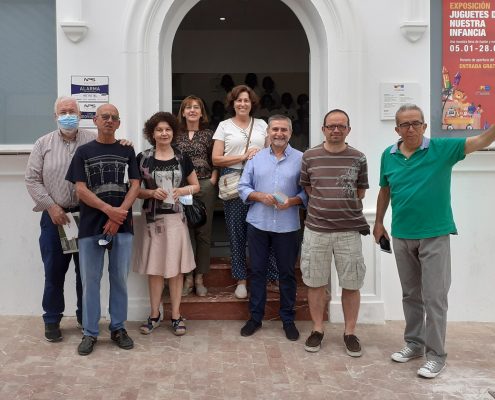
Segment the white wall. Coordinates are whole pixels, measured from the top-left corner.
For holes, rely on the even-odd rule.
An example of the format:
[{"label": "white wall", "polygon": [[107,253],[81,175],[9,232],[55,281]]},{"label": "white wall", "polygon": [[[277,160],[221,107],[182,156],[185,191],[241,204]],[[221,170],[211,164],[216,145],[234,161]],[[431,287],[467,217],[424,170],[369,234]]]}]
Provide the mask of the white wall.
[{"label": "white wall", "polygon": [[[380,121],[379,116],[379,82],[419,82],[422,96],[418,101],[429,119],[430,68],[429,61],[429,31],[415,43],[409,41],[400,33],[400,26],[407,14],[406,1],[377,0],[372,2],[325,0],[313,0],[302,3],[290,0],[283,0],[296,11],[305,7],[301,23],[307,28],[313,25],[314,31],[308,36],[312,55],[320,54],[310,67],[311,72],[328,69],[328,77],[316,83],[311,77],[312,99],[320,100],[319,109],[326,110],[335,107],[346,108],[351,115],[352,125],[350,144],[364,151],[368,156],[370,187],[365,200],[366,215],[372,219],[378,186],[380,156],[383,149],[396,140],[392,121]],[[71,75],[110,75],[110,98],[119,108],[124,121],[118,135],[130,137],[141,147],[140,131],[143,119],[156,110],[160,100],[164,108],[169,106],[168,78],[157,79],[160,60],[159,47],[166,48],[158,35],[168,30],[153,23],[146,32],[126,32],[126,27],[146,26],[146,19],[171,18],[169,11],[194,4],[194,0],[174,1],[135,0],[84,0],[81,17],[88,22],[89,32],[86,38],[78,44],[71,43],[58,27],[58,81],[60,94],[69,93]],[[495,189],[490,183],[495,181],[494,153],[482,153],[469,156],[454,170],[452,188],[453,207],[460,235],[452,238],[452,286],[450,297],[449,320],[495,321],[495,299],[491,290],[495,277],[491,254],[494,241],[492,207]],[[23,173],[26,156],[0,156],[0,186],[3,195],[0,201],[0,219],[4,228],[0,238],[0,314],[41,314],[41,296],[43,288],[43,272],[37,242],[39,215],[31,212],[32,204],[24,188]],[[401,292],[393,257],[377,252],[369,236],[365,242],[366,260],[373,276],[368,276],[362,320],[368,320],[367,307],[373,308],[375,302],[382,311],[382,319],[402,319]],[[146,280],[131,273],[130,282],[130,319],[141,319],[147,312]],[[56,2],[59,19],[65,18],[67,8],[78,1],[60,1]],[[313,126],[312,139],[314,144],[322,140],[318,128],[323,112],[313,117],[319,122]],[[74,311],[72,274],[68,289],[68,314]],[[429,21],[428,9],[424,5],[414,17]],[[315,44],[323,36],[329,49],[315,49]],[[331,307],[337,319],[339,305],[337,296]],[[167,19],[168,27],[181,22]]]}]

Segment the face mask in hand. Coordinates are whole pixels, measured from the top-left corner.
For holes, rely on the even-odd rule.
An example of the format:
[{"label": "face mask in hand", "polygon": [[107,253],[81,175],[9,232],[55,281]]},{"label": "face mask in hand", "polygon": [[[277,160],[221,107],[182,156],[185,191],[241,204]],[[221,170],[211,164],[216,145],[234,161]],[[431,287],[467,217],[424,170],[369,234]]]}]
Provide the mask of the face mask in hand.
[{"label": "face mask in hand", "polygon": [[74,114],[64,114],[57,117],[57,123],[59,127],[62,131],[67,131],[71,132],[76,130],[78,127],[79,123],[79,119],[78,115]]},{"label": "face mask in hand", "polygon": [[192,205],[193,203],[193,197],[190,193],[189,195],[179,196],[179,201],[184,205]]}]

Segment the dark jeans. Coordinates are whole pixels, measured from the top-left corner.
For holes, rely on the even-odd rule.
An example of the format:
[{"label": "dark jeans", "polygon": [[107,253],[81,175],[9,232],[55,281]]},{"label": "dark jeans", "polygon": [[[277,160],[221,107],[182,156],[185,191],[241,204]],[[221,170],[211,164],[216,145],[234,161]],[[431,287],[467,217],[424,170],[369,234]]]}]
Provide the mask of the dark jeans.
[{"label": "dark jeans", "polygon": [[271,248],[273,252],[278,270],[279,276],[280,302],[280,316],[283,323],[294,322],[295,313],[296,289],[297,285],[295,277],[295,265],[299,249],[299,238],[298,231],[283,233],[278,233],[260,230],[248,223],[247,234],[251,263],[250,298],[249,303],[251,318],[257,322],[261,322],[264,316],[265,305],[266,301],[266,281],[268,260]]},{"label": "dark jeans", "polygon": [[79,266],[79,260],[78,253],[67,254],[63,254],[57,227],[52,221],[47,211],[43,211],[40,223],[41,231],[39,241],[41,254],[44,265],[45,275],[45,282],[42,306],[44,311],[43,318],[45,323],[56,323],[60,322],[65,308],[64,291],[65,276],[68,270],[71,259],[74,259],[76,278],[77,308],[76,313],[78,321],[82,321],[82,287]]},{"label": "dark jeans", "polygon": [[210,179],[199,179],[200,187],[200,192],[195,196],[204,202],[207,212],[207,221],[205,225],[195,229],[189,229],[189,232],[196,262],[196,269],[190,273],[199,274],[205,274],[209,272],[211,260],[210,261],[211,236],[213,217],[215,204],[217,196],[217,188],[211,184]]}]

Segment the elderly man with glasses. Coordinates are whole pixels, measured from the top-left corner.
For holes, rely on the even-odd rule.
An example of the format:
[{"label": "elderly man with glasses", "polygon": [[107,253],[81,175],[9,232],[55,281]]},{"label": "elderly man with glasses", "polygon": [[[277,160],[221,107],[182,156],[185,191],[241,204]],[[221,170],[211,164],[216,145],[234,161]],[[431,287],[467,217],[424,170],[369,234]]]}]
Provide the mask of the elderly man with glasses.
[{"label": "elderly man with glasses", "polygon": [[100,284],[102,275],[105,251],[108,251],[110,291],[109,305],[111,338],[122,349],[133,349],[133,342],[124,327],[127,316],[128,299],[127,294],[127,278],[129,271],[132,243],[133,228],[132,223],[132,205],[138,193],[140,176],[133,147],[123,146],[115,137],[115,133],[121,124],[117,108],[109,103],[98,107],[94,120],[97,130],[97,139],[78,148],[68,169],[66,179],[75,184],[77,194],[80,200],[80,218],[79,235],[80,265],[83,288],[83,323],[84,335],[78,349],[79,355],[87,355],[92,352],[99,333],[99,320],[101,315],[100,294]]},{"label": "elderly man with glasses", "polygon": [[427,127],[422,110],[417,105],[407,104],[400,107],[396,113],[396,131],[400,137],[397,143],[387,148],[381,157],[380,188],[377,201],[376,218],[373,234],[377,243],[384,237],[390,239],[382,222],[390,201],[392,206],[392,228],[393,246],[403,293],[403,307],[406,324],[404,335],[405,347],[391,355],[392,360],[403,363],[426,354],[426,362],[417,370],[418,375],[427,378],[434,378],[444,369],[447,355],[444,347],[445,343],[448,302],[447,298],[451,280],[450,234],[457,234],[451,207],[450,191],[452,167],[468,154],[486,147],[495,140],[495,125],[479,135],[467,138],[428,138],[423,136]]},{"label": "elderly man with glasses", "polygon": [[304,283],[308,286],[308,302],[313,324],[313,329],[305,344],[305,350],[311,352],[319,351],[324,334],[323,322],[325,310],[328,304],[327,288],[329,283],[331,262],[333,254],[342,293],[342,304],[345,324],[344,331],[344,343],[347,354],[353,357],[361,357],[361,346],[355,332],[360,303],[360,289],[364,283],[365,267],[360,234],[370,234],[370,228],[363,214],[362,200],[368,187],[367,164],[365,155],[347,144],[346,139],[351,130],[348,113],[335,108],[325,115],[322,129],[325,139],[323,143],[306,151],[303,156],[300,183],[305,189],[309,197],[308,208],[301,254],[301,270]]}]

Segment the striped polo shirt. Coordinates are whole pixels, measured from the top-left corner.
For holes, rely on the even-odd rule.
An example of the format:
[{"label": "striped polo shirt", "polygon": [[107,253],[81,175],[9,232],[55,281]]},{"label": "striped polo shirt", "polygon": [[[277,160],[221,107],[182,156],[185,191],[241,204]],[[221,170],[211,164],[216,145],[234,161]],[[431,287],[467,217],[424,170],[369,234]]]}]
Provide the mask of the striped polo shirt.
[{"label": "striped polo shirt", "polygon": [[337,232],[350,231],[369,232],[369,226],[363,214],[362,202],[357,196],[357,189],[365,189],[369,188],[367,172],[367,163],[365,155],[347,144],[347,149],[339,153],[330,153],[321,144],[306,151],[303,155],[300,182],[301,186],[311,186],[311,193],[308,204],[305,226],[312,230],[320,232]]},{"label": "striped polo shirt", "polygon": [[56,204],[66,209],[76,207],[79,203],[75,190],[74,184],[65,180],[65,176],[74,154],[78,147],[91,141],[96,138],[96,132],[79,129],[77,133],[74,141],[65,141],[59,130],[48,133],[37,140],[30,155],[27,166],[25,176],[26,188],[36,204],[32,211],[44,211],[54,204]]}]

